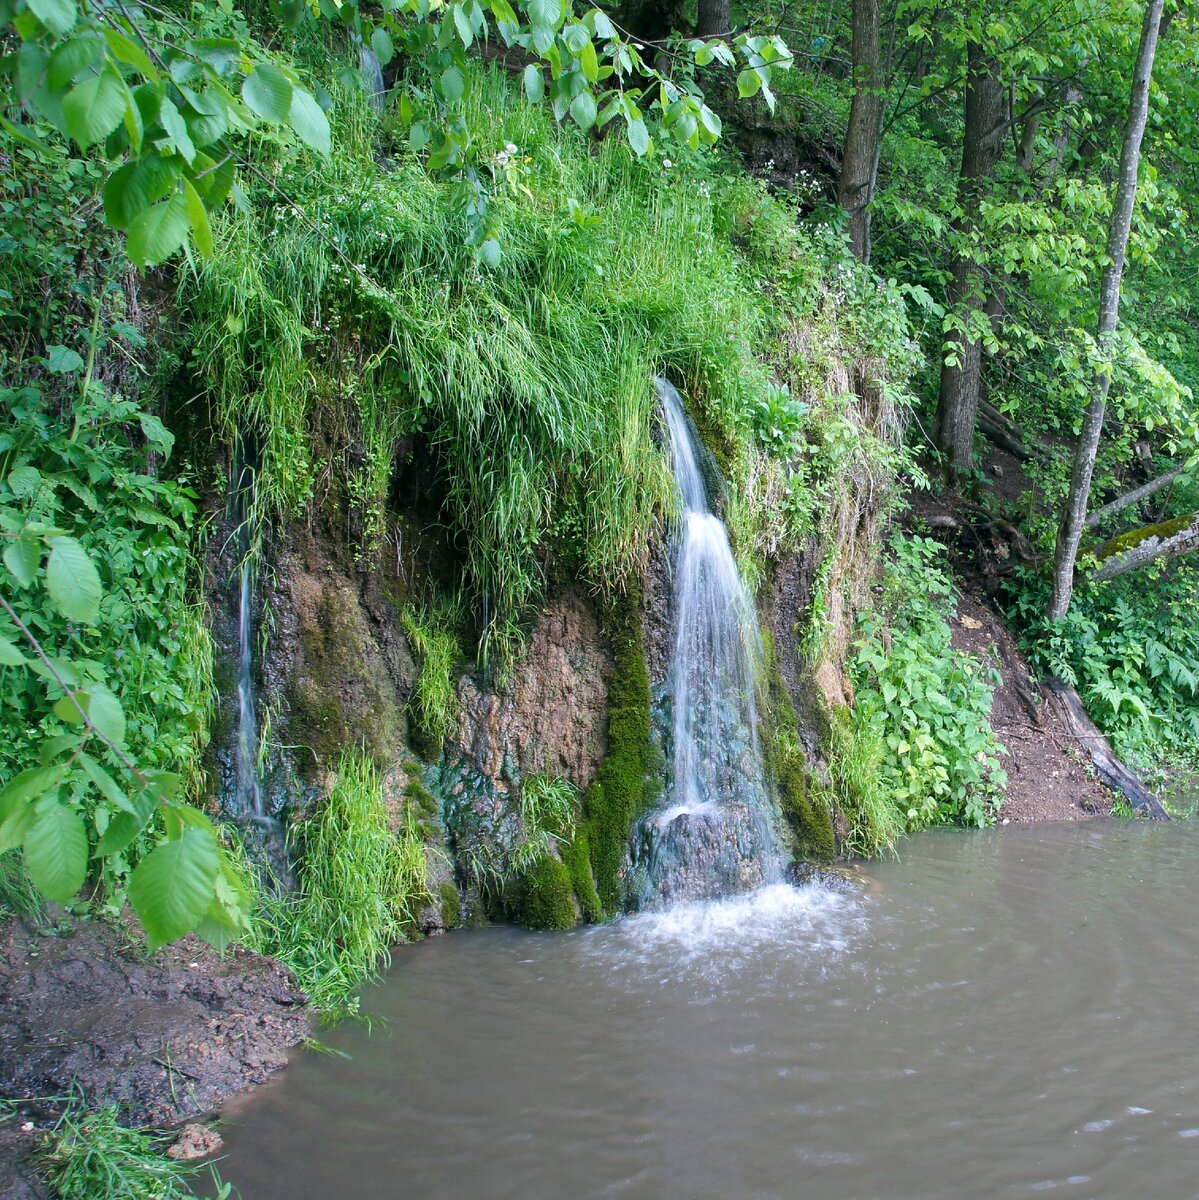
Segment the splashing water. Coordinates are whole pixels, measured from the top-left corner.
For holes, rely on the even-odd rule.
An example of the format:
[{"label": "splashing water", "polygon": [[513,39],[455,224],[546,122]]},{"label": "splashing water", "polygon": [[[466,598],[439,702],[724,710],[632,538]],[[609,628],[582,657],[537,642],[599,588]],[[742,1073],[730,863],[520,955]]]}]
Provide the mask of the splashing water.
[{"label": "splashing water", "polygon": [[782,861],[773,827],[775,812],[767,784],[757,725],[754,669],[762,650],[755,613],[733,557],[725,526],[711,510],[693,434],[678,393],[667,380],[655,381],[662,404],[684,516],[675,570],[676,637],[669,682],[672,707],[673,773],[667,808],[642,821],[634,857],[634,887],[640,907],[741,893],[780,879]]}]

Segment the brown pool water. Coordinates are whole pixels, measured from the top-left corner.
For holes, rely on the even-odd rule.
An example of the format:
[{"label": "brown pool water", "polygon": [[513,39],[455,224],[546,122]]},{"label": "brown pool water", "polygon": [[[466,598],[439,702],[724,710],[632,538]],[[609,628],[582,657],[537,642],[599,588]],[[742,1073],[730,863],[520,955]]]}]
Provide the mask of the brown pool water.
[{"label": "brown pool water", "polygon": [[868,866],[869,889],[857,898],[777,887],[745,899],[688,906],[567,934],[536,934],[505,928],[459,933],[398,950],[383,983],[364,994],[363,1007],[384,1021],[371,1032],[349,1024],[321,1036],[345,1057],[301,1051],[286,1071],[231,1112],[220,1171],[249,1200],[796,1200],[929,1200],[1042,1195],[1110,1200],[1178,1200],[1199,1194],[1199,827],[1108,824],[923,835],[903,845],[902,860]]}]

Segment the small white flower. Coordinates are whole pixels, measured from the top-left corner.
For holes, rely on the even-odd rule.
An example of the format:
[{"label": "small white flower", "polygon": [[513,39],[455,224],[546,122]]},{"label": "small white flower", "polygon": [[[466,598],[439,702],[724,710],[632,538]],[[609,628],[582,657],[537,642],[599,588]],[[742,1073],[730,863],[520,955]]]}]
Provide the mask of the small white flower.
[{"label": "small white flower", "polygon": [[663,166],[666,168],[670,168],[674,165],[671,160],[667,158],[663,160]]},{"label": "small white flower", "polygon": [[505,149],[509,155],[515,155],[518,151],[518,146],[510,141],[505,144]]},{"label": "small white flower", "polygon": [[506,151],[499,151],[495,157],[496,165],[502,168],[506,166],[509,161],[509,153]]}]

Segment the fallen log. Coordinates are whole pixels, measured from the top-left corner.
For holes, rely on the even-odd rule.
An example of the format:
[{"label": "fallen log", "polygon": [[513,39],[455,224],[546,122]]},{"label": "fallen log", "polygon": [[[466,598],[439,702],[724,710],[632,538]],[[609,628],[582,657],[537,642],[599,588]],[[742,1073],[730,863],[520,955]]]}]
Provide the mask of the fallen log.
[{"label": "fallen log", "polygon": [[1169,820],[1170,817],[1158,799],[1116,756],[1106,738],[1089,717],[1078,692],[1059,678],[1051,677],[1045,683],[1047,695],[1065,730],[1076,739],[1087,752],[1102,782],[1110,788],[1124,795],[1134,810],[1144,810],[1153,820]]},{"label": "fallen log", "polygon": [[978,426],[981,433],[994,444],[1021,461],[1027,461],[1031,456],[1029,452],[1020,441],[985,416],[980,414],[978,422]]},{"label": "fallen log", "polygon": [[1183,474],[1187,468],[1185,464],[1171,470],[1139,487],[1128,492],[1088,515],[1086,519],[1086,528],[1095,528],[1107,517],[1151,497],[1169,485]]},{"label": "fallen log", "polygon": [[1163,557],[1181,556],[1199,549],[1199,511],[1112,538],[1095,552],[1100,564],[1093,577],[1097,581],[1110,580]]}]

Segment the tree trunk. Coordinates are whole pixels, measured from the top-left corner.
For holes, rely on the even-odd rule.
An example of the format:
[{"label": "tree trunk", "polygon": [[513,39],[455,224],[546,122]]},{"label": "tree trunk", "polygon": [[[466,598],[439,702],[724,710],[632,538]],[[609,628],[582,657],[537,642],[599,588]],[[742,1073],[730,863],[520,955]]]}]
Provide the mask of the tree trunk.
[{"label": "tree trunk", "polygon": [[1108,263],[1102,278],[1098,338],[1100,359],[1075,452],[1069,492],[1060,522],[1055,552],[1053,594],[1048,616],[1052,622],[1064,618],[1072,600],[1075,564],[1088,510],[1092,477],[1100,440],[1111,376],[1110,362],[1118,320],[1122,277],[1135,202],[1141,144],[1147,120],[1150,83],[1162,17],[1164,0],[1147,0],[1121,156],[1119,179],[1110,223],[1107,250]]},{"label": "tree trunk", "polygon": [[883,101],[881,91],[880,52],[880,20],[878,0],[853,0],[852,19],[852,53],[854,92],[848,124],[838,191],[838,201],[849,215],[848,226],[852,250],[864,263],[870,259],[870,208],[876,184],[882,132]]},{"label": "tree trunk", "polygon": [[1120,535],[1104,544],[1096,553],[1101,563],[1093,577],[1098,582],[1112,579],[1164,557],[1176,557],[1199,550],[1199,511]]},{"label": "tree trunk", "polygon": [[1064,728],[1074,736],[1089,756],[1101,781],[1110,788],[1123,794],[1134,810],[1144,810],[1151,819],[1170,820],[1169,815],[1157,797],[1147,789],[1141,780],[1131,772],[1115,754],[1105,737],[1090,719],[1076,690],[1054,676],[1046,680],[1046,692],[1051,703],[1055,708]]},{"label": "tree trunk", "polygon": [[698,0],[698,7],[696,31],[697,36],[702,38],[727,36],[730,31],[730,23],[729,0]]},{"label": "tree trunk", "polygon": [[958,192],[959,215],[955,223],[956,252],[947,293],[947,309],[964,325],[949,334],[944,345],[939,402],[934,437],[955,471],[966,471],[973,465],[973,442],[980,390],[982,346],[979,337],[986,310],[986,278],[980,252],[973,247],[978,241],[978,218],[982,198],[1002,154],[1006,121],[1006,92],[1000,79],[997,60],[975,42],[968,47],[968,72],[965,93],[965,124]]}]

